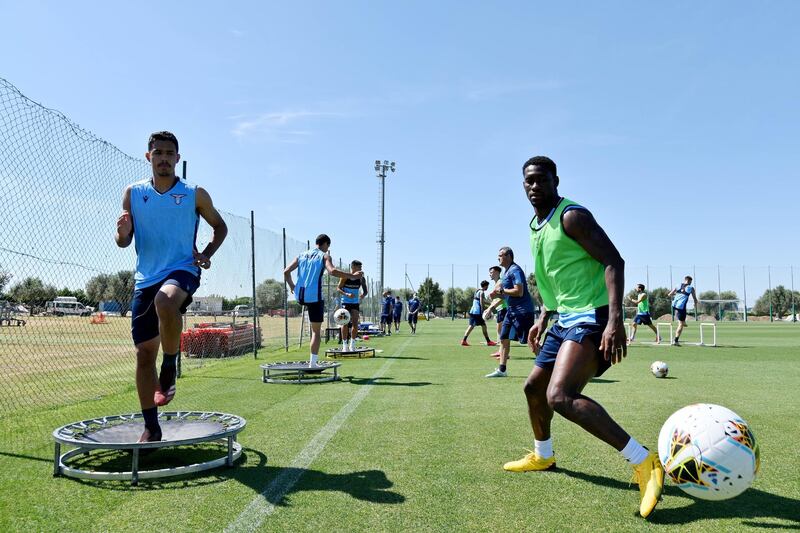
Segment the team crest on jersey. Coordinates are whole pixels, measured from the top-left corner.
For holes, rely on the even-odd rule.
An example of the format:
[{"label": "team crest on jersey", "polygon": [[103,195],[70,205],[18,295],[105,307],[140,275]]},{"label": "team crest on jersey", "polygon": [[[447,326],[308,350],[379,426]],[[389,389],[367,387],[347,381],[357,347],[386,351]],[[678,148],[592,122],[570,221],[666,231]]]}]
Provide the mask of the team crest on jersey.
[{"label": "team crest on jersey", "polygon": [[185,194],[173,194],[169,195],[174,198],[176,206],[177,205],[181,205],[182,201],[182,199],[187,195]]},{"label": "team crest on jersey", "polygon": [[149,196],[145,195],[144,197],[143,195],[143,200],[146,204],[149,199]]}]

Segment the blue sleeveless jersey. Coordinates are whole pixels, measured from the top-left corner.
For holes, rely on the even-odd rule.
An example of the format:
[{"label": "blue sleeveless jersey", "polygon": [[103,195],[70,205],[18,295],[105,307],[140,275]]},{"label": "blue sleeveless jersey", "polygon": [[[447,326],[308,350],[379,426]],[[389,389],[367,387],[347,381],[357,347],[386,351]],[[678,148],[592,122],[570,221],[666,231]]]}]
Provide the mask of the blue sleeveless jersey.
[{"label": "blue sleeveless jersey", "polygon": [[473,301],[472,306],[469,313],[472,314],[482,314],[482,308],[483,290],[479,288],[475,293],[473,297]]},{"label": "blue sleeveless jersey", "polygon": [[322,279],[324,271],[324,260],[325,254],[320,249],[316,248],[302,253],[298,258],[298,279],[295,288],[294,294],[299,303],[304,304],[314,303],[322,300]]},{"label": "blue sleeveless jersey", "polygon": [[132,185],[130,191],[130,204],[133,223],[135,248],[137,255],[135,279],[135,289],[145,288],[161,281],[172,271],[183,270],[199,276],[200,272],[199,267],[195,266],[193,254],[199,219],[196,210],[196,186],[179,180],[166,192],[160,193],[154,188],[151,180],[143,180]]},{"label": "blue sleeveless jersey", "polygon": [[678,309],[685,309],[688,301],[689,297],[693,291],[693,287],[691,285],[681,284],[680,288],[677,291],[673,297],[672,306]]},{"label": "blue sleeveless jersey", "polygon": [[399,297],[395,300],[393,310],[394,315],[395,315],[399,316],[402,312],[403,308],[403,306],[402,302]]},{"label": "blue sleeveless jersey", "polygon": [[415,298],[414,298],[408,301],[409,308],[409,312],[413,312],[417,311],[418,308],[419,310],[420,303],[419,299]]},{"label": "blue sleeveless jersey", "polygon": [[346,294],[342,296],[342,304],[358,304],[360,300],[360,291],[362,284],[362,280],[357,280],[347,279],[342,289]]}]

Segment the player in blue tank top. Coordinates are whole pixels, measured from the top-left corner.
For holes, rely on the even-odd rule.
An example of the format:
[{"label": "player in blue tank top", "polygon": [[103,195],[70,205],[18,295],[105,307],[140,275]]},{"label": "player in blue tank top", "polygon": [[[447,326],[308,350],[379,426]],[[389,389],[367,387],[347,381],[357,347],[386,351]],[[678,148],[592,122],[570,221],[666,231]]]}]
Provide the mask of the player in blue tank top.
[{"label": "player in blue tank top", "polygon": [[[206,190],[180,181],[175,174],[175,166],[179,160],[178,142],[173,133],[162,131],[150,135],[146,157],[152,166],[153,177],[129,186],[123,192],[123,211],[117,222],[115,239],[118,246],[124,248],[134,242],[137,256],[134,293],[131,307],[132,321],[132,335],[136,351],[136,386],[146,427],[139,442],[161,441],[162,435],[156,408],[170,402],[175,394],[176,362],[179,353],[182,325],[181,314],[185,312],[200,282],[200,269],[208,269],[211,265],[210,259],[227,236],[227,227]],[[212,239],[201,253],[194,245],[199,215],[212,227]],[[159,346],[164,350],[160,373],[155,372]]]},{"label": "player in blue tank top", "polygon": [[690,276],[686,276],[683,283],[678,287],[671,290],[667,295],[673,297],[672,305],[673,315],[679,323],[673,341],[673,345],[680,346],[679,339],[683,330],[687,327],[686,320],[688,298],[692,296],[696,310],[698,307],[698,300],[693,285],[692,287],[693,278]]},{"label": "player in blue tank top", "polygon": [[[287,266],[284,271],[284,278],[290,289],[299,303],[305,306],[308,312],[312,332],[311,336],[309,366],[315,366],[318,359],[318,353],[321,341],[321,327],[324,317],[324,297],[322,293],[322,278],[325,271],[334,277],[358,280],[362,279],[363,275],[361,271],[350,273],[335,269],[329,252],[331,241],[330,237],[325,234],[320,234],[315,241],[317,247],[302,253]],[[292,277],[293,270],[298,270],[298,279],[296,285]]]}]

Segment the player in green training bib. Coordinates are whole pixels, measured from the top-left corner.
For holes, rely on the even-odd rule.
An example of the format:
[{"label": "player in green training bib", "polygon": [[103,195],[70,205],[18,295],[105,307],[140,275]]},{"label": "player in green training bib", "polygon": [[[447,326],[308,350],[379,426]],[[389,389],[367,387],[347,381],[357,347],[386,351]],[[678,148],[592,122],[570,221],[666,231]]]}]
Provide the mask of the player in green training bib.
[{"label": "player in green training bib", "polygon": [[[640,515],[646,517],[652,512],[660,497],[663,485],[663,468],[656,453],[650,452],[623,430],[599,404],[582,393],[587,383],[626,356],[626,340],[621,311],[624,281],[624,262],[614,245],[587,209],[558,194],[559,179],[555,163],[547,157],[539,156],[529,159],[523,166],[523,187],[535,213],[530,225],[536,279],[544,307],[540,317],[528,332],[528,344],[536,355],[535,365],[524,386],[530,420],[534,435],[534,451],[522,459],[504,464],[504,470],[516,472],[546,470],[556,466],[550,431],[554,411],[620,451],[632,466],[640,489]],[[556,323],[547,331],[550,314],[556,318]]]},{"label": "player in green training bib", "polygon": [[631,328],[631,333],[628,342],[633,344],[636,334],[638,325],[647,325],[656,335],[656,343],[660,343],[661,339],[656,327],[653,325],[650,310],[648,296],[645,290],[645,285],[641,284],[637,284],[636,289],[636,298],[629,298],[629,301],[637,305],[637,313],[633,321]]}]

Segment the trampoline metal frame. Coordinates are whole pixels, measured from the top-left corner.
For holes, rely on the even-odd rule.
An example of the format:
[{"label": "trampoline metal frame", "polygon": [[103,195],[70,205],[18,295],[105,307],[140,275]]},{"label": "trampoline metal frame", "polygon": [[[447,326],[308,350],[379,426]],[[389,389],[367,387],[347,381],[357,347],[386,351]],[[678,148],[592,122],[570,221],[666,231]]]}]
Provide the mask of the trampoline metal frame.
[{"label": "trampoline metal frame", "polygon": [[[338,358],[340,357],[345,358],[349,357],[352,358],[367,358],[376,356],[376,349],[367,347],[358,347],[354,350],[345,351],[340,348],[334,348],[326,349],[325,353],[327,357]],[[371,355],[365,355],[371,353]]]},{"label": "trampoline metal frame", "polygon": [[[225,426],[225,430],[204,436],[175,440],[137,443],[107,443],[82,440],[77,436],[93,431],[113,426],[115,422],[126,423],[144,419],[140,413],[102,417],[77,422],[60,427],[53,431],[54,443],[54,477],[63,476],[85,479],[102,480],[130,480],[132,485],[137,485],[140,479],[152,479],[170,477],[209,470],[224,465],[232,467],[242,454],[242,447],[236,440],[237,435],[246,425],[246,420],[234,415],[215,412],[186,411],[159,412],[159,420],[192,420],[221,422]],[[209,461],[171,468],[148,470],[139,470],[140,449],[155,449],[213,442],[225,441],[227,446],[225,456]],[[68,461],[78,455],[87,454],[95,450],[131,450],[131,471],[118,472],[85,470],[69,466]],[[72,446],[76,448],[62,454],[61,449],[62,445]]]},{"label": "trampoline metal frame", "polygon": [[[262,372],[262,382],[274,384],[308,384],[338,381],[341,379],[338,373],[338,368],[342,364],[337,362],[317,361],[317,367],[309,367],[307,361],[292,361],[290,362],[269,363],[260,365]],[[278,365],[285,365],[288,364],[295,364],[299,367],[288,369],[273,368]],[[297,379],[284,379],[271,377],[274,376],[293,376],[297,376]],[[326,370],[332,370],[334,374],[322,373]],[[311,378],[307,378],[308,375],[316,375],[319,377]],[[309,372],[311,368],[314,370]]]}]

